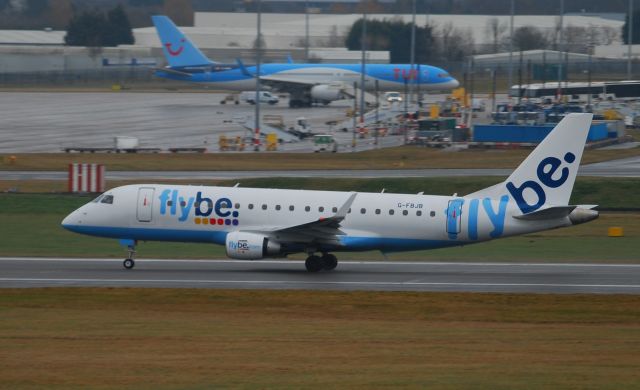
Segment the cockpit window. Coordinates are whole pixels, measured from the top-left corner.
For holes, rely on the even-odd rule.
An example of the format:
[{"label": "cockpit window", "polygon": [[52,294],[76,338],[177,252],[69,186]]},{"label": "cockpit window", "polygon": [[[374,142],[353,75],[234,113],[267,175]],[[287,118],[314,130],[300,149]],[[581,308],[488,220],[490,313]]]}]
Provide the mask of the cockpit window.
[{"label": "cockpit window", "polygon": [[100,195],[91,202],[93,203],[99,203],[100,201],[104,196],[104,194],[102,194]]},{"label": "cockpit window", "polygon": [[108,204],[112,204],[114,199],[113,195],[105,195],[100,202],[101,203]]}]

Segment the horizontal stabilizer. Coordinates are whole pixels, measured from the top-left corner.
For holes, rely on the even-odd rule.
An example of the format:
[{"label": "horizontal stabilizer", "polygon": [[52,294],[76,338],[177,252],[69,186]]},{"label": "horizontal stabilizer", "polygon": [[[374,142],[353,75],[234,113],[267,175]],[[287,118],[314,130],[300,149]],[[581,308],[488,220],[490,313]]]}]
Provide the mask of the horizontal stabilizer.
[{"label": "horizontal stabilizer", "polygon": [[250,73],[246,67],[241,59],[237,58],[236,61],[243,75],[251,77],[254,77],[254,75]]},{"label": "horizontal stabilizer", "polygon": [[546,220],[563,218],[568,216],[578,206],[556,206],[537,210],[526,214],[513,216],[514,218],[522,220]]}]

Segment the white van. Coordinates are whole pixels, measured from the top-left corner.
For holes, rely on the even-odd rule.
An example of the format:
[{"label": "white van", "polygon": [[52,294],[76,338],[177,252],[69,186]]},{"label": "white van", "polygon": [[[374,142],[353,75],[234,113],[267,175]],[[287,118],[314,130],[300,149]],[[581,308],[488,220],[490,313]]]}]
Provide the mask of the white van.
[{"label": "white van", "polygon": [[338,146],[337,142],[332,135],[324,134],[314,135],[314,152],[318,153],[319,152],[330,152],[334,153],[337,152]]},{"label": "white van", "polygon": [[403,99],[402,95],[398,92],[386,92],[384,96],[386,101],[390,103],[398,102],[402,102],[404,100]]},{"label": "white van", "polygon": [[[259,95],[260,103],[267,103],[271,105],[277,104],[279,102],[279,98],[268,91],[259,91]],[[250,104],[255,104],[256,92],[254,91],[245,91],[240,94],[241,100]]]}]

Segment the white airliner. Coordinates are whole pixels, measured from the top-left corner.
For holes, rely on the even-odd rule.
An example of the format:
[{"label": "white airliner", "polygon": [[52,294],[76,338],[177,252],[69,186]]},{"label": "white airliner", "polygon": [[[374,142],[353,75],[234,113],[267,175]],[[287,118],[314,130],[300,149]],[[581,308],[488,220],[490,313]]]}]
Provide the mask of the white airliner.
[{"label": "white airliner", "polygon": [[333,270],[337,265],[337,257],[330,252],[378,250],[388,252],[438,248],[465,245],[505,237],[574,225],[595,219],[599,215],[592,205],[578,206],[568,205],[592,118],[592,114],[568,114],[504,182],[465,196],[439,196],[416,194],[370,193],[148,184],[128,185],[112,189],[71,213],[61,222],[64,228],[79,233],[122,240],[129,248],[129,255],[124,262],[124,268],[134,268],[135,244],[139,241],[170,241],[224,244],[229,258],[255,260],[307,252],[306,267],[308,271]]},{"label": "white airliner", "polygon": [[[196,46],[167,16],[159,15],[151,17],[156,27],[165,57],[169,65],[156,71],[156,76],[179,81],[202,83],[224,90],[247,91],[255,90],[255,78],[258,72],[256,66],[245,66],[239,59],[237,64],[224,64],[215,62],[206,57]],[[357,63],[353,64],[334,64],[316,63],[298,64],[290,63],[267,63],[262,65],[260,69],[261,82],[278,90],[291,93],[289,103],[291,107],[309,106],[314,102],[328,104],[332,101],[349,98],[354,91],[347,92],[354,83],[360,88],[362,65]],[[443,69],[425,64],[366,64],[364,86],[367,91],[382,91],[394,91],[402,89],[410,84],[414,84],[423,91],[447,91],[459,87],[459,82]]]}]

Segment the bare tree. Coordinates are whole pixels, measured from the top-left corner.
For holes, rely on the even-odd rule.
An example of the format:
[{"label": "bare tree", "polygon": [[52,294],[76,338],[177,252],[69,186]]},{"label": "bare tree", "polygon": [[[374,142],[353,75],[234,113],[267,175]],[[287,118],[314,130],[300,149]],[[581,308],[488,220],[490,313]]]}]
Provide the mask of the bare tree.
[{"label": "bare tree", "polygon": [[593,35],[589,33],[588,28],[580,26],[568,25],[564,30],[564,40],[567,48],[573,51],[585,51],[588,46]]},{"label": "bare tree", "polygon": [[50,0],[50,17],[51,27],[58,29],[62,29],[66,28],[66,27],[73,16],[73,9],[71,0]]},{"label": "bare tree", "polygon": [[499,51],[500,42],[502,41],[502,37],[508,27],[506,23],[501,23],[499,17],[493,17],[488,19],[485,28],[485,34],[487,38],[491,41],[493,53],[498,53]]},{"label": "bare tree", "polygon": [[164,0],[164,13],[172,19],[177,25],[182,26],[194,26],[194,14],[191,2],[191,0]]},{"label": "bare tree", "polygon": [[333,25],[329,33],[329,36],[327,44],[328,47],[343,47],[345,44],[345,39],[344,35],[340,35],[338,31],[338,27],[335,25]]},{"label": "bare tree", "polygon": [[560,41],[560,32],[562,28],[561,24],[560,23],[560,17],[556,17],[554,25],[551,31],[547,34],[546,41],[550,43],[554,51],[555,50],[559,50]]},{"label": "bare tree", "polygon": [[548,45],[548,41],[544,34],[537,27],[533,26],[523,26],[518,28],[514,31],[513,42],[515,47],[518,51],[522,51],[538,49],[545,49]]},{"label": "bare tree", "polygon": [[601,44],[605,45],[609,45],[615,42],[620,41],[620,30],[610,26],[603,26],[600,30]]},{"label": "bare tree", "polygon": [[473,53],[474,43],[473,35],[470,29],[463,29],[455,28],[451,22],[450,22],[443,25],[439,32],[439,41],[438,45],[442,50],[441,56],[443,60],[452,61],[461,61],[467,56]]}]

